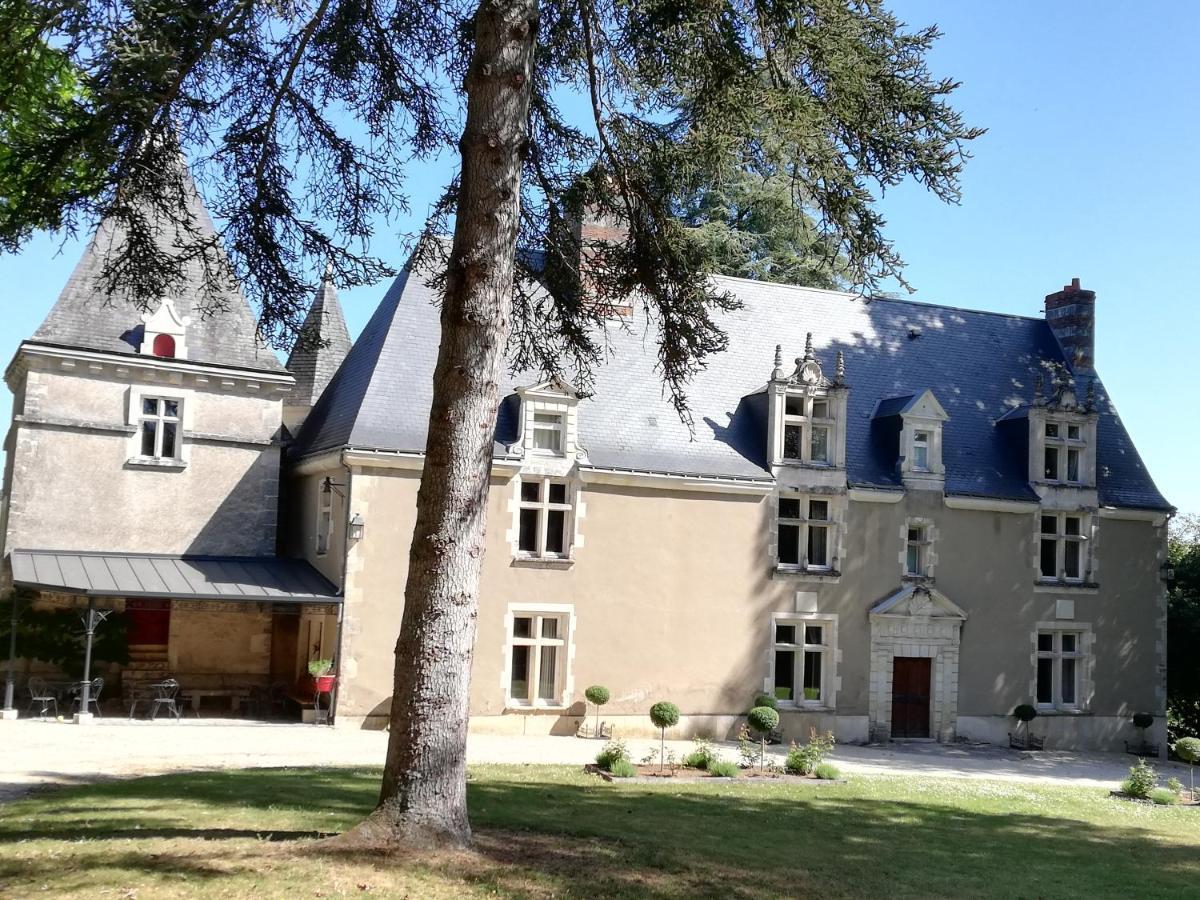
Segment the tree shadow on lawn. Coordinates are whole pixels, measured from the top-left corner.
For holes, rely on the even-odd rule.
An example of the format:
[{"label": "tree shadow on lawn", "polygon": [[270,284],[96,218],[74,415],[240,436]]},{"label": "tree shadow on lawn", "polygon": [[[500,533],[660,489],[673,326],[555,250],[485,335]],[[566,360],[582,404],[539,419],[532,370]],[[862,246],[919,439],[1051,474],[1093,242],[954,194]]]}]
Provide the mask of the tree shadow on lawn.
[{"label": "tree shadow on lawn", "polygon": [[[315,770],[290,769],[171,775],[71,789],[0,808],[0,871],[6,878],[49,879],[81,845],[102,856],[104,865],[160,874],[180,868],[210,881],[295,860],[298,864],[384,870],[400,875],[415,868],[459,885],[486,884],[517,894],[666,897],[865,896],[1192,896],[1200,870],[1198,844],[1170,843],[1171,838],[1131,824],[1101,826],[1075,818],[1056,817],[1053,804],[1013,814],[994,801],[989,809],[972,809],[950,799],[864,798],[837,786],[707,785],[703,788],[576,783],[532,776],[531,780],[476,779],[468,786],[476,842],[472,854],[406,853],[391,857],[322,853],[305,839],[350,826],[373,807],[378,789],[379,769]],[[153,852],[155,839],[213,842],[195,853]],[[14,842],[52,841],[51,858],[13,857]],[[271,834],[277,843],[228,843]],[[103,846],[109,840],[147,842],[143,849],[131,843]],[[319,817],[320,829],[300,829]],[[1113,803],[1097,793],[1094,803]]]}]

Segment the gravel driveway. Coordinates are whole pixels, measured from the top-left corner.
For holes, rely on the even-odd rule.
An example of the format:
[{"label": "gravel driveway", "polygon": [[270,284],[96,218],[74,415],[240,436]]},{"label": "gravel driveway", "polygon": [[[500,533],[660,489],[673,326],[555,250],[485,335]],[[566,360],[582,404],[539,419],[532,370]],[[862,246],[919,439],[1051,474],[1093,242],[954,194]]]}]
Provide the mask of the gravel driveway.
[{"label": "gravel driveway", "polygon": [[[113,718],[84,727],[50,721],[24,720],[0,722],[0,800],[12,798],[38,785],[80,783],[108,778],[200,769],[296,766],[381,765],[386,750],[386,733],[293,724],[255,723],[221,719],[147,722]],[[1128,755],[1061,752],[1022,754],[993,746],[916,743],[869,747],[840,745],[832,758],[845,773],[913,775],[1103,786],[1113,786],[1123,778],[1134,759]],[[569,737],[512,737],[470,735],[467,754],[471,763],[583,764],[592,760],[601,743]],[[636,760],[657,742],[633,739],[628,743]],[[1186,781],[1186,767],[1175,764],[1158,765],[1164,778],[1174,774]],[[690,741],[668,741],[680,756],[690,748]],[[722,752],[736,760],[736,745],[725,744]]]}]

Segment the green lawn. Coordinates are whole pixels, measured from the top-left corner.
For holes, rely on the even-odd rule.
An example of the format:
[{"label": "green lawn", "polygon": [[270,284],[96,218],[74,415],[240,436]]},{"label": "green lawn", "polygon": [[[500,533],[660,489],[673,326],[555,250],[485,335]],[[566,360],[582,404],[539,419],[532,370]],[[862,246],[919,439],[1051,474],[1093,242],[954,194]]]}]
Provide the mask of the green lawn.
[{"label": "green lawn", "polygon": [[1102,790],[927,779],[857,778],[845,784],[768,784],[611,785],[564,767],[493,767],[473,768],[470,797],[477,844],[471,853],[406,855],[400,858],[333,856],[315,851],[312,838],[350,826],[373,805],[378,769],[254,770],[165,776],[43,792],[0,808],[0,896],[223,897],[458,896],[819,897],[929,897],[1196,896],[1200,886],[1200,810],[1139,805],[1111,798]]}]

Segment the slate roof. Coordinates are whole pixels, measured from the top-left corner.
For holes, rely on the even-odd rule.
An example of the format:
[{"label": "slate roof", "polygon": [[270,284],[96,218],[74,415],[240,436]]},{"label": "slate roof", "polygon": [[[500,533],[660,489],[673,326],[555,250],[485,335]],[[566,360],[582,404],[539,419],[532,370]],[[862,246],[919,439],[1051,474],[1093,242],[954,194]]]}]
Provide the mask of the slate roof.
[{"label": "slate roof", "polygon": [[95,597],[137,598],[141,597],[228,601],[341,603],[336,587],[303,560],[260,557],[173,556],[119,553],[81,552],[15,549],[10,554],[14,585]]},{"label": "slate roof", "polygon": [[[593,395],[579,401],[579,440],[595,467],[700,475],[767,479],[764,387],[772,370],[775,344],[782,344],[785,359],[802,355],[806,332],[812,331],[819,362],[831,374],[838,350],[843,351],[848,386],[847,477],[852,486],[900,490],[894,420],[872,418],[880,401],[932,391],[950,416],[942,432],[947,494],[1035,501],[1027,480],[1027,456],[1022,429],[995,425],[998,419],[1032,398],[1034,383],[1044,361],[1065,362],[1058,344],[1045,320],[890,299],[866,299],[850,294],[717,276],[716,285],[740,298],[744,308],[720,316],[730,344],[695,379],[688,392],[694,418],[693,434],[677,419],[657,375],[654,341],[640,322],[628,331],[610,329],[611,359],[597,372]],[[299,457],[338,447],[421,452],[424,447],[440,327],[435,293],[421,276],[406,269],[399,275],[298,436],[292,455]],[[1098,488],[1102,504],[1153,509],[1171,508],[1154,484],[1098,379],[1095,392],[1099,409]],[[502,404],[497,430],[497,456],[516,438],[511,398]],[[534,373],[507,377],[504,392],[542,380]]]},{"label": "slate roof", "polygon": [[314,406],[353,345],[345,321],[343,312],[331,274],[327,271],[300,330],[305,340],[298,339],[287,360],[286,367],[295,378],[295,386],[288,396],[288,405]]},{"label": "slate roof", "polygon": [[[141,337],[142,313],[129,298],[105,293],[101,277],[105,256],[123,243],[124,231],[109,219],[101,223],[52,309],[29,342],[136,356]],[[237,284],[231,284],[215,298],[201,298],[202,262],[197,259],[188,262],[185,280],[171,295],[179,315],[192,317],[186,335],[187,361],[282,373],[283,367],[274,353],[256,338],[256,318]],[[195,229],[205,236],[214,234],[214,225],[189,175],[183,174]],[[170,249],[195,239],[183,236],[177,226],[162,222],[157,235],[160,246]],[[149,311],[155,310],[158,298],[154,298]]]}]

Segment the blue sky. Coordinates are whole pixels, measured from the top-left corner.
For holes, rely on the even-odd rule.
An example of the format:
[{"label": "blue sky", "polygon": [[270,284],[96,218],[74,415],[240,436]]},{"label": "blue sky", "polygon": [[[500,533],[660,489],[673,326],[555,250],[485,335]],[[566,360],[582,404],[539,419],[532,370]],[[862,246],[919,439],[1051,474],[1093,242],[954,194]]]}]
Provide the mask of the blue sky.
[{"label": "blue sky", "polygon": [[[945,206],[912,184],[890,191],[881,202],[917,300],[1040,316],[1043,297],[1076,276],[1097,293],[1097,367],[1154,478],[1169,500],[1185,512],[1200,513],[1200,481],[1192,461],[1200,444],[1200,420],[1190,390],[1200,386],[1191,357],[1200,332],[1194,280],[1200,183],[1194,167],[1200,156],[1200,126],[1196,114],[1200,74],[1194,64],[1194,37],[1200,25],[1200,4],[1180,3],[1010,2],[937,3],[906,0],[890,4],[913,27],[938,22],[945,34],[930,58],[934,71],[963,81],[954,101],[970,123],[988,128],[964,174],[962,205]],[[0,284],[4,293],[0,354],[7,362],[20,341],[37,327],[69,276],[82,246],[39,235],[17,256],[0,256]],[[396,234],[415,229],[454,162],[449,158],[414,173],[413,217],[393,223]],[[387,288],[381,284],[342,293],[351,332],[357,334]],[[400,264],[400,238],[381,232],[373,250],[396,264]],[[10,396],[0,396],[0,422],[9,418]]]}]

